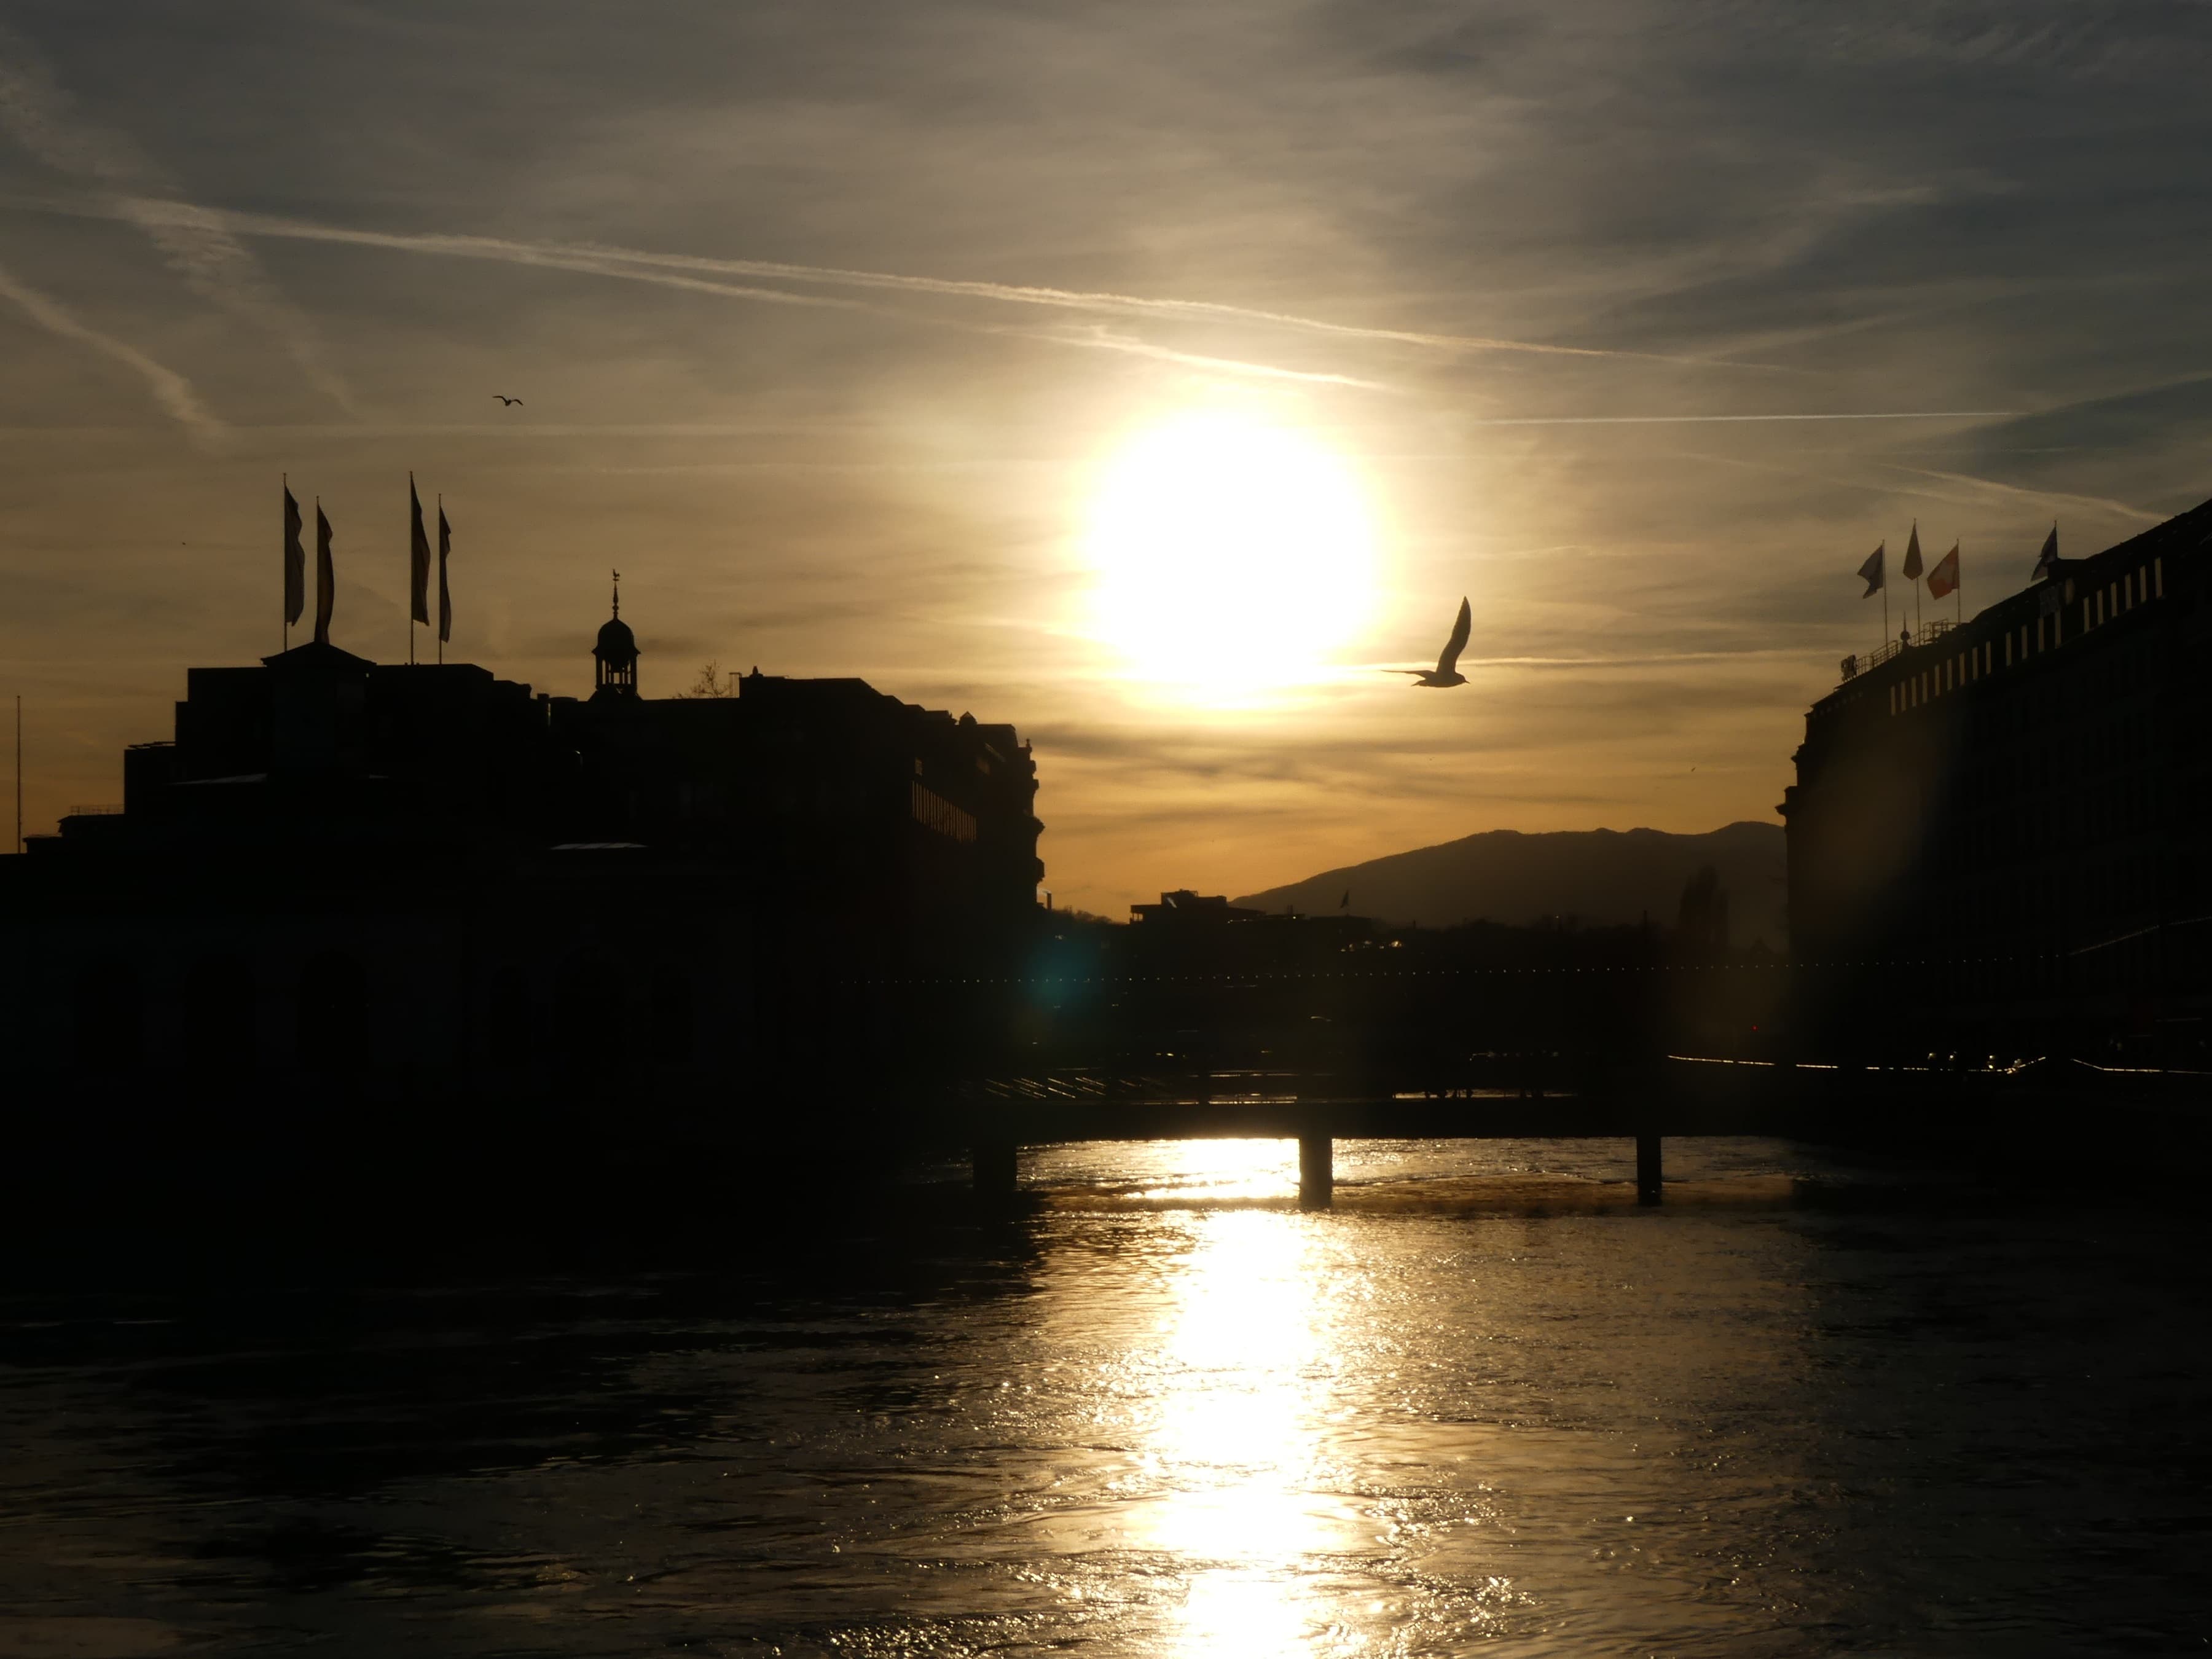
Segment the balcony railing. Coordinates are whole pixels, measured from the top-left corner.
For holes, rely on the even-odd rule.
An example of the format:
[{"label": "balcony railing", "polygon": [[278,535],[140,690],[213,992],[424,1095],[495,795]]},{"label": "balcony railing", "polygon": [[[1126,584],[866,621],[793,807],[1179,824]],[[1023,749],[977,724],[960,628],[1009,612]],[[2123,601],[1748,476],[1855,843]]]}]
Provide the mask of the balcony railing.
[{"label": "balcony railing", "polygon": [[1939,619],[1926,623],[1917,640],[1887,641],[1869,653],[1847,657],[1842,659],[1840,678],[1846,681],[1881,665],[1915,646],[1925,646],[1937,641],[1954,630],[1957,624],[1952,619]]}]

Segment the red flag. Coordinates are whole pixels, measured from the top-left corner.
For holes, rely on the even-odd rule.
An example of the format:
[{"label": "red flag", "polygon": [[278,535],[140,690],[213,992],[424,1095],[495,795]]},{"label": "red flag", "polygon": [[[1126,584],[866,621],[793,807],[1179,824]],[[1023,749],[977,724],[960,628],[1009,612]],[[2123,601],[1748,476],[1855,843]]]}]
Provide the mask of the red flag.
[{"label": "red flag", "polygon": [[1927,585],[1929,595],[1938,599],[1948,596],[1958,587],[1960,578],[1960,546],[1955,542],[1954,548],[1939,561],[1928,574]]},{"label": "red flag", "polygon": [[334,609],[335,580],[331,548],[333,538],[331,526],[318,501],[317,512],[317,598],[314,634],[316,643],[329,644],[329,628]]},{"label": "red flag", "polygon": [[1913,526],[1902,566],[1902,574],[1908,581],[1919,578],[1923,571],[1923,562],[1917,538],[1917,522]]},{"label": "red flag", "polygon": [[287,627],[297,623],[303,611],[305,601],[305,556],[301,539],[302,520],[300,508],[287,483],[283,489],[283,615]]},{"label": "red flag", "polygon": [[411,619],[415,623],[428,623],[428,592],[430,556],[418,495],[411,471],[410,477],[410,568]]}]

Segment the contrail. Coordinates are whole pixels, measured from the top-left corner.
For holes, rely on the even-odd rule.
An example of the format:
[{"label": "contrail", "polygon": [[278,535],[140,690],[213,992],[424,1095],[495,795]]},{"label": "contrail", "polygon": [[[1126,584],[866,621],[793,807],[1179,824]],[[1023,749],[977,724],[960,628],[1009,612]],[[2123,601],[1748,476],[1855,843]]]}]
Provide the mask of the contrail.
[{"label": "contrail", "polygon": [[146,211],[147,201],[171,191],[170,181],[125,137],[76,118],[71,99],[29,41],[0,21],[0,122],[27,151],[59,172],[97,183],[108,192],[113,216],[138,225],[194,294],[271,333],[307,379],[351,415],[360,413],[349,387],[328,361],[309,322],[279,292],[255,258],[213,215],[173,200],[161,202],[160,211]]},{"label": "contrail", "polygon": [[2016,411],[1988,410],[1974,411],[1911,410],[1884,411],[1782,412],[1743,414],[1686,414],[1632,416],[1507,416],[1474,418],[1465,423],[1483,427],[1798,422],[1983,419],[2012,418]]},{"label": "contrail", "polygon": [[2106,498],[2014,484],[1971,475],[1910,467],[1893,463],[1883,463],[1892,470],[1943,482],[1966,484],[2000,494],[2024,497],[2033,501],[2070,502],[2111,512],[2148,523],[2161,522],[2169,515],[2137,507],[2133,505]]},{"label": "contrail", "polygon": [[1379,391],[1392,390],[1382,383],[1332,373],[1304,371],[1179,350],[1109,332],[1101,325],[1074,334],[1048,333],[1039,337],[1133,354],[1164,362],[1243,374]]},{"label": "contrail", "polygon": [[189,208],[186,204],[147,200],[133,204],[136,211],[155,216],[168,210],[208,214],[236,234],[345,243],[432,254],[546,264],[587,261],[606,265],[901,292],[1088,312],[1259,325],[1337,337],[1410,344],[1457,353],[1511,352],[1596,359],[1622,359],[1750,369],[1767,367],[1703,357],[1553,344],[1498,337],[1378,328],[1213,301],[1161,298],[775,262],[664,253],[604,244],[544,243],[477,235],[368,231],[270,215]]},{"label": "contrail", "polygon": [[0,296],[8,299],[54,335],[89,347],[131,368],[146,381],[158,404],[208,447],[218,446],[228,434],[225,425],[201,401],[186,380],[128,343],[89,326],[46,295],[23,283],[3,266],[0,266]]},{"label": "contrail", "polygon": [[1304,371],[1246,361],[1179,352],[1097,329],[1078,331],[1018,329],[917,313],[860,299],[803,293],[720,280],[645,261],[617,258],[582,248],[470,236],[411,235],[302,226],[260,216],[229,214],[172,201],[139,199],[130,204],[136,213],[203,215],[242,234],[291,236],[443,257],[460,258],[563,270],[740,300],[864,313],[976,334],[1042,341],[1060,345],[1144,356],[1257,377],[1375,389],[1376,383],[1334,374]]}]

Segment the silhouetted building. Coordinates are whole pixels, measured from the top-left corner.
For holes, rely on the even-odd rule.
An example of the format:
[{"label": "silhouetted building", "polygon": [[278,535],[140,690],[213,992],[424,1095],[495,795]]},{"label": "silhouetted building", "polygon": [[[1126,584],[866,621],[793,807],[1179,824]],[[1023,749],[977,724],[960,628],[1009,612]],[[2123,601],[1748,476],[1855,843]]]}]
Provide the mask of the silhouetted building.
[{"label": "silhouetted building", "polygon": [[325,644],[303,644],[250,667],[190,670],[171,740],[126,749],[120,807],[77,810],[0,868],[0,923],[9,936],[0,1009],[20,1080],[108,1078],[120,1089],[191,1076],[228,1087],[339,1083],[367,1097],[563,1091],[605,1097],[611,1111],[678,1097],[720,1111],[751,1081],[828,1060],[847,1078],[914,1058],[945,1025],[909,983],[1012,972],[1036,911],[1036,766],[1013,728],[908,705],[857,680],[744,676],[731,697],[649,699],[639,694],[637,641],[617,615],[598,631],[590,698],[551,697],[471,665],[379,665]]},{"label": "silhouetted building", "polygon": [[1915,643],[1845,661],[1843,684],[1811,708],[1786,801],[1792,951],[1820,990],[1812,1015],[1826,1042],[1870,1049],[1901,1045],[2008,1054],[2075,1051],[2174,1060],[2201,1051],[2212,994],[2212,502],[2092,557],[2072,561],[1959,626],[1931,623]]},{"label": "silhouetted building", "polygon": [[1191,925],[1224,924],[1255,919],[1265,914],[1260,909],[1231,906],[1225,896],[1202,896],[1189,889],[1162,892],[1158,904],[1131,904],[1132,923],[1179,927]]}]

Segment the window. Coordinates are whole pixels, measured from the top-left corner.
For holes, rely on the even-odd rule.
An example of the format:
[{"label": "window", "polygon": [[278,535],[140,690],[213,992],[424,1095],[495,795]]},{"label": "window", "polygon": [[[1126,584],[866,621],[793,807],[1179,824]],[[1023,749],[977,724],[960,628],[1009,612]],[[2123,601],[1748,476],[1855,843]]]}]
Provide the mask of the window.
[{"label": "window", "polygon": [[296,1052],[301,1063],[311,1068],[342,1073],[358,1070],[362,1059],[366,975],[359,961],[341,953],[325,952],[312,958],[303,966],[299,981],[296,1027]]},{"label": "window", "polygon": [[975,817],[918,782],[911,785],[910,810],[914,820],[934,832],[958,842],[973,842],[976,838],[977,829]]},{"label": "window", "polygon": [[179,986],[179,1009],[183,1022],[182,1057],[186,1069],[197,1076],[244,1074],[253,1068],[255,983],[251,964],[240,957],[219,957],[198,960]]},{"label": "window", "polygon": [[2163,598],[2162,556],[2154,559],[2152,567],[2154,590],[2156,597]]},{"label": "window", "polygon": [[492,979],[487,1006],[489,1049],[492,1060],[504,1065],[519,1065],[528,1059],[534,1046],[533,1012],[527,978],[520,965],[507,964],[499,969]]},{"label": "window", "polygon": [[688,975],[675,967],[663,967],[655,975],[653,990],[653,1042],[658,1059],[672,1063],[685,1063],[695,1058],[696,1029],[691,985]]},{"label": "window", "polygon": [[144,1000],[139,976],[132,968],[119,960],[90,964],[80,973],[73,988],[72,1004],[76,1059],[80,1070],[112,1072],[135,1069],[143,1055]]}]

